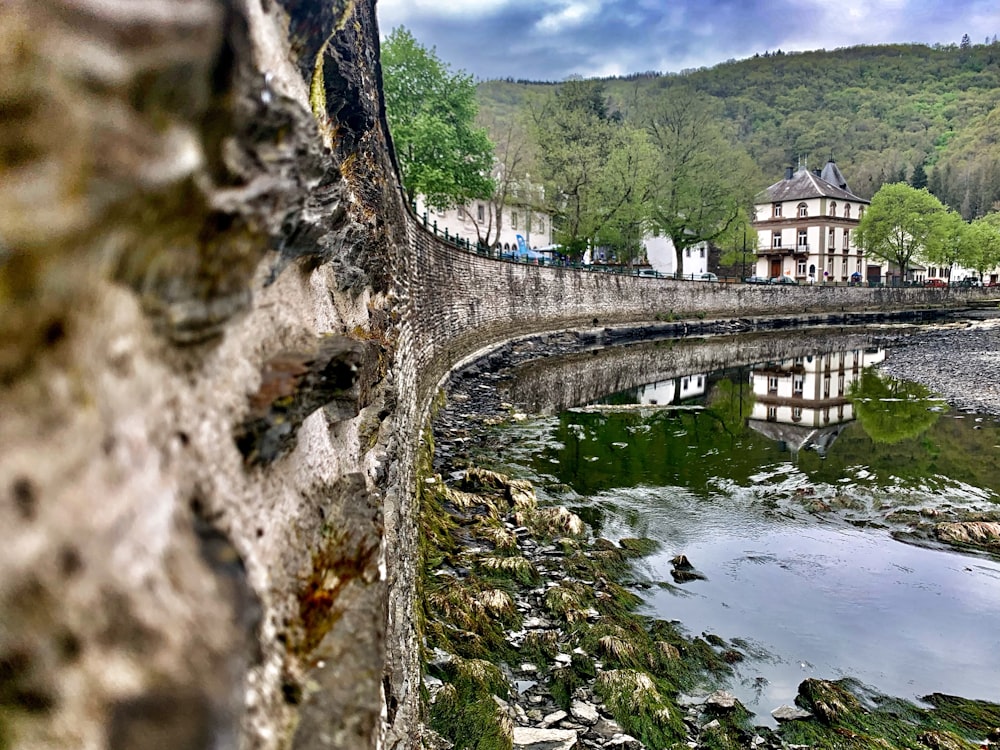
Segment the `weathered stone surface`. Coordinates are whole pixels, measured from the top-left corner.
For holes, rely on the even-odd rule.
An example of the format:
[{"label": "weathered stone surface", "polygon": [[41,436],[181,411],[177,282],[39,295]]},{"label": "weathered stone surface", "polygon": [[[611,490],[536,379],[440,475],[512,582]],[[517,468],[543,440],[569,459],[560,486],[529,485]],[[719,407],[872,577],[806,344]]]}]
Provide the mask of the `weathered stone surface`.
[{"label": "weathered stone surface", "polygon": [[786,721],[809,718],[812,714],[808,711],[794,706],[782,705],[771,712],[772,717],[779,722]]},{"label": "weathered stone surface", "polygon": [[522,727],[515,727],[513,731],[513,750],[574,750],[578,747],[577,742],[577,733],[572,730]]},{"label": "weathered stone surface", "polygon": [[364,349],[359,342],[340,336],[329,336],[318,340],[311,347],[279,353],[263,364],[259,390],[249,397],[250,413],[238,431],[235,440],[246,460],[251,463],[269,463],[294,447],[298,428],[307,417],[322,406],[333,423],[356,417],[360,407],[357,382]]},{"label": "weathered stone surface", "polygon": [[965,522],[945,522],[934,525],[934,534],[940,540],[947,543],[980,546],[1000,546],[1000,522],[972,521]]},{"label": "weathered stone surface", "polygon": [[593,704],[579,700],[575,700],[571,702],[570,711],[570,715],[575,719],[584,725],[591,726],[597,723],[600,718],[600,715],[597,709]]}]

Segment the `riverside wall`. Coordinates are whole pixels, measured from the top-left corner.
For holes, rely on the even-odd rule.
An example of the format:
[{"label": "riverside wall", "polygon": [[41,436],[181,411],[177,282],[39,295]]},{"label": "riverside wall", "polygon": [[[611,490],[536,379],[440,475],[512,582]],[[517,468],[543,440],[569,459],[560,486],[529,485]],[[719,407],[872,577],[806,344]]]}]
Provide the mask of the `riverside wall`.
[{"label": "riverside wall", "polygon": [[117,4],[75,0],[11,0],[0,6],[0,100],[5,106],[0,141],[0,529],[0,748],[411,748],[419,745],[416,467],[422,433],[439,384],[458,361],[523,334],[690,318],[767,316],[965,304],[966,296],[934,290],[764,288],[641,279],[495,261],[447,247],[417,225],[404,208],[382,109],[374,0],[178,0]]}]

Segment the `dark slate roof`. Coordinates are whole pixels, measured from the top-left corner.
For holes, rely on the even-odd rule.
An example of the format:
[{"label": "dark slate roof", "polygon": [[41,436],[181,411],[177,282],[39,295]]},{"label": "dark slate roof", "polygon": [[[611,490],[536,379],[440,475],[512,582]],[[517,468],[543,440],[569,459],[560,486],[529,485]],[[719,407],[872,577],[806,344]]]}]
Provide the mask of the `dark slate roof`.
[{"label": "dark slate roof", "polygon": [[850,192],[838,167],[831,161],[827,165],[823,173],[843,182],[844,187],[832,183],[805,168],[800,168],[791,178],[782,180],[770,186],[757,196],[755,202],[760,203],[769,202],[773,203],[822,197],[866,203],[870,202]]},{"label": "dark slate roof", "polygon": [[823,180],[844,190],[850,192],[846,179],[837,165],[831,158],[824,166],[820,176]]}]

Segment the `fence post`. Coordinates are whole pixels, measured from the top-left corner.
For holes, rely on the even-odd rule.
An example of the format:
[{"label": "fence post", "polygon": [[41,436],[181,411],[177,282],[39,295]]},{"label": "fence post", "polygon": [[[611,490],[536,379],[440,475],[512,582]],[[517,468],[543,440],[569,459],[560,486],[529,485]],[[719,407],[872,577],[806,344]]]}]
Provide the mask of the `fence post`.
[{"label": "fence post", "polygon": [[438,235],[438,231],[437,222],[435,219],[433,222],[433,232],[436,237]]}]

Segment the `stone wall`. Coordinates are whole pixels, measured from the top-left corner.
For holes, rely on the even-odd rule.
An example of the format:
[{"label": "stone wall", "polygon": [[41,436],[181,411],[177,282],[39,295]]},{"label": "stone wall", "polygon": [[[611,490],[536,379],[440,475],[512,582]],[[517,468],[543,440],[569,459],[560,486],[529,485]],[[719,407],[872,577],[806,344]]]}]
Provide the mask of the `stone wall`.
[{"label": "stone wall", "polygon": [[6,0],[0,11],[0,428],[0,679],[0,748],[409,748],[418,745],[418,637],[414,611],[416,548],[415,469],[421,435],[438,383],[455,363],[479,349],[527,332],[678,316],[775,314],[858,306],[885,308],[942,300],[919,291],[762,289],[634,279],[496,262],[444,247],[407,218],[400,195],[379,92],[378,41],[373,0],[164,0],[128,4],[83,0]]}]

